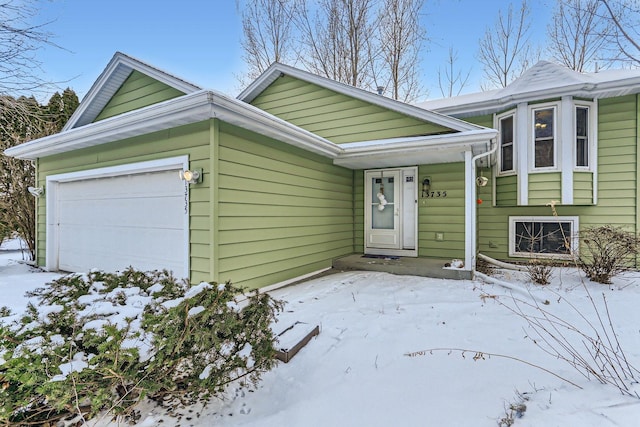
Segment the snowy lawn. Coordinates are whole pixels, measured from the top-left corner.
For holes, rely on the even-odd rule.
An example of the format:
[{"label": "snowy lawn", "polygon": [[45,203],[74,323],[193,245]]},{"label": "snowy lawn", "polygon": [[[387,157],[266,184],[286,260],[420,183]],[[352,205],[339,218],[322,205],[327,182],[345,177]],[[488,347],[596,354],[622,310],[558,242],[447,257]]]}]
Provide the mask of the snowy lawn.
[{"label": "snowy lawn", "polygon": [[[287,302],[277,327],[281,329],[298,321],[320,326],[321,332],[287,364],[282,363],[265,375],[257,390],[251,391],[239,386],[231,387],[225,400],[213,400],[208,406],[177,409],[178,418],[166,416],[166,411],[147,403],[141,406],[142,416],[138,426],[434,426],[496,426],[511,404],[524,401],[526,409],[522,417],[515,420],[515,426],[637,426],[640,419],[640,399],[621,394],[615,387],[588,380],[570,365],[542,351],[526,336],[534,334],[524,319],[510,311],[515,298],[551,302],[543,308],[589,333],[585,319],[595,324],[595,313],[576,269],[556,269],[551,285],[544,287],[527,284],[525,273],[500,271],[500,279],[529,290],[533,297],[479,281],[454,281],[366,272],[338,273],[275,291],[272,295]],[[640,368],[640,273],[627,273],[608,286],[587,282],[587,286],[603,315],[602,294],[606,296],[614,328],[630,363]],[[7,251],[4,246],[0,251],[0,304],[18,311],[26,307],[25,292],[56,278],[56,274],[38,272],[16,261],[21,259],[20,251]],[[552,374],[525,363],[497,356],[488,357],[488,353],[516,358],[549,370]],[[88,421],[90,426],[109,426],[108,418]],[[640,394],[640,385],[629,380],[630,392]],[[468,349],[464,354],[458,351],[429,351],[429,349]]]}]

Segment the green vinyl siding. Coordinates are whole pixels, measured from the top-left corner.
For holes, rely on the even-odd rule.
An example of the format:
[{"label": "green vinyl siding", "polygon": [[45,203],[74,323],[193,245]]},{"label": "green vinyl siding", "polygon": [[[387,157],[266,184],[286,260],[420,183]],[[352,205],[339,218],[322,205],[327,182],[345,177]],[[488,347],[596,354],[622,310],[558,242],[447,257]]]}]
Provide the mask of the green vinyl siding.
[{"label": "green vinyl siding", "polygon": [[573,177],[574,192],[573,197],[574,195],[573,205],[589,205],[593,204],[593,172],[574,172]]},{"label": "green vinyl siding", "polygon": [[142,108],[151,105],[184,95],[184,93],[144,74],[134,70],[129,76],[96,118],[95,122],[124,113]]},{"label": "green vinyl siding", "polygon": [[495,181],[496,183],[496,206],[517,206],[517,175],[510,175],[506,176],[497,177]]},{"label": "green vinyl siding", "polygon": [[528,174],[528,184],[529,188],[528,195],[528,203],[530,206],[541,205],[546,205],[553,200],[557,201],[561,201],[561,175],[559,172],[545,173]]},{"label": "green vinyl siding", "polygon": [[[202,167],[204,171],[204,183],[190,187],[190,210],[191,214],[190,227],[190,273],[192,281],[210,280],[208,240],[203,238],[201,233],[208,231],[209,201],[207,196],[209,181],[209,122],[207,121],[157,132],[112,143],[100,145],[42,158],[38,162],[38,186],[44,186],[48,175],[72,172],[179,156],[188,154],[190,161],[190,167]],[[38,250],[37,259],[38,265],[45,265],[46,251],[46,198],[42,197],[38,199],[37,214],[37,244]]]},{"label": "green vinyl siding", "polygon": [[[418,256],[445,259],[464,259],[465,249],[465,208],[464,163],[447,163],[443,164],[423,165],[418,167],[418,182],[422,182],[423,178],[427,176],[431,177],[431,191],[435,193],[440,192],[442,196],[446,190],[446,197],[439,197],[419,198],[418,215]],[[441,242],[436,239],[436,233],[442,233],[444,238]]]},{"label": "green vinyl siding", "polygon": [[448,133],[453,131],[445,127],[401,114],[376,105],[365,102],[289,76],[282,76],[275,81],[252,101],[253,105],[291,123],[325,138],[335,143],[343,143],[399,137]]},{"label": "green vinyl siding", "polygon": [[481,126],[489,128],[493,128],[494,125],[493,120],[493,115],[491,114],[486,114],[488,115],[476,116],[462,119],[467,122]]},{"label": "green vinyl siding", "polygon": [[330,160],[253,133],[222,123],[220,127],[219,163],[218,231],[219,280],[229,280],[243,287],[256,288],[329,267],[334,258],[353,253],[354,249],[353,171],[333,165]]},{"label": "green vinyl siding", "polygon": [[[637,232],[636,217],[638,211],[636,198],[638,177],[636,159],[638,155],[637,148],[638,107],[637,95],[603,99],[598,101],[598,205],[589,205],[593,202],[590,196],[592,190],[591,172],[574,172],[574,205],[556,205],[556,213],[561,216],[578,216],[580,228],[610,224],[623,227],[628,230]],[[546,197],[540,196],[535,199],[539,206],[492,207],[485,202],[491,198],[491,193],[483,189],[485,201],[478,209],[478,251],[498,259],[508,259],[508,238],[509,216],[554,216],[551,207],[541,205],[553,199],[559,200],[559,190],[560,176],[545,182],[542,177],[549,174],[534,174],[536,182],[533,190],[540,193],[546,184],[549,192]],[[529,202],[532,203],[531,192]]]}]

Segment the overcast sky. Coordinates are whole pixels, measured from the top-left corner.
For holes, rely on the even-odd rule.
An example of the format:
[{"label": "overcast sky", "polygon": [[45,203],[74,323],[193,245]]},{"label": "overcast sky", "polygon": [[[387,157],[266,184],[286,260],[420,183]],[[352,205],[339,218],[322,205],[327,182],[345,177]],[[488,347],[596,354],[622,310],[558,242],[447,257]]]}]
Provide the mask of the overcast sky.
[{"label": "overcast sky", "polygon": [[[55,35],[54,42],[66,50],[49,47],[42,50],[40,57],[47,79],[61,82],[62,87],[70,86],[82,98],[116,51],[120,51],[208,89],[214,89],[236,97],[241,90],[238,78],[244,71],[241,46],[241,22],[234,0],[113,0],[105,1],[83,0],[56,0],[49,2],[41,2],[41,20],[52,21],[47,30]],[[429,98],[441,98],[437,80],[437,68],[445,65],[449,45],[458,50],[460,69],[471,70],[470,82],[463,92],[478,92],[482,76],[482,70],[476,59],[478,43],[486,28],[495,22],[498,9],[506,10],[509,0],[425,0],[423,21],[430,39],[421,66],[421,76],[429,91]],[[554,0],[530,0],[533,18],[532,41],[543,40],[553,7]]]}]

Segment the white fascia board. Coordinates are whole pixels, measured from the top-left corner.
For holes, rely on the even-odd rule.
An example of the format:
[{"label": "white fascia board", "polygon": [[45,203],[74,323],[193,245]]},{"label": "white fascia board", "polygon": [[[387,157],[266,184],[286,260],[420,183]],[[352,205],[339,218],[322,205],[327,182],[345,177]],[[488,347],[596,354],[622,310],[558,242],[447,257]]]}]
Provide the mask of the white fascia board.
[{"label": "white fascia board", "polygon": [[459,104],[433,109],[440,114],[450,114],[462,117],[467,117],[473,115],[477,115],[494,113],[511,107],[523,102],[528,102],[552,98],[561,98],[565,96],[569,96],[589,98],[602,98],[616,96],[621,96],[640,92],[640,77],[628,78],[628,79],[596,83],[582,83],[554,88],[550,88],[513,94],[501,97],[497,96],[493,98],[466,104]]},{"label": "white fascia board", "polygon": [[412,117],[423,120],[459,131],[465,131],[483,129],[483,127],[452,117],[402,102],[355,87],[282,64],[274,63],[248,87],[238,96],[239,100],[249,103],[282,74],[291,76],[348,96]]},{"label": "white fascia board", "polygon": [[191,95],[187,95],[103,120],[25,143],[4,151],[6,155],[26,159],[32,159],[97,145],[172,127],[182,124],[190,123],[206,119],[209,115],[209,98],[207,93],[203,91]]},{"label": "white fascia board", "polygon": [[5,154],[14,157],[33,160],[37,158],[102,144],[161,130],[214,118],[218,118],[222,120],[286,142],[292,145],[330,157],[334,156],[342,151],[338,145],[269,114],[255,107],[210,91],[200,91],[194,93],[119,115],[94,123],[28,142],[6,150]]},{"label": "white fascia board", "polygon": [[493,130],[478,131],[454,134],[437,135],[426,137],[400,138],[393,140],[384,140],[382,144],[376,144],[380,141],[370,141],[340,145],[345,150],[334,159],[334,164],[348,168],[357,169],[382,167],[403,166],[422,164],[455,162],[464,160],[464,153],[468,151],[474,154],[489,151],[491,139],[495,138],[497,131]]},{"label": "white fascia board", "polygon": [[[134,69],[172,87],[187,94],[202,90],[198,86],[188,82],[131,57],[120,52],[116,52],[103,71],[91,87],[76,110],[62,129],[64,131],[77,127],[78,123],[92,107],[95,107],[94,103],[99,101],[102,105],[97,108],[98,114]],[[104,96],[104,101],[99,100]],[[82,122],[80,125],[87,124]],[[93,116],[91,120],[96,119]]]},{"label": "white fascia board", "polygon": [[340,156],[346,156],[352,154],[402,151],[416,149],[449,149],[456,145],[466,145],[487,142],[497,136],[497,130],[486,128],[484,129],[457,133],[401,138],[388,139],[382,140],[375,140],[341,144],[340,147],[345,151]]}]

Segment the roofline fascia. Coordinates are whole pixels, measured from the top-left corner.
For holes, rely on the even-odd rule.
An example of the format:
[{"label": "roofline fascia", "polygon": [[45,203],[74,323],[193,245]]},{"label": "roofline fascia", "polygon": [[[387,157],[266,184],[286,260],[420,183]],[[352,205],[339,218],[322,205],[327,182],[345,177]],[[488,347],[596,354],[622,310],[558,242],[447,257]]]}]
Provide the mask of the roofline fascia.
[{"label": "roofline fascia", "polygon": [[343,152],[338,158],[345,158],[355,155],[394,153],[408,151],[430,149],[450,149],[456,146],[463,146],[481,143],[485,143],[498,136],[497,130],[487,128],[483,130],[462,132],[451,134],[444,134],[405,138],[399,138],[391,140],[369,141],[344,144],[340,144]]},{"label": "roofline fascia", "polygon": [[32,160],[44,156],[70,151],[74,149],[98,145],[140,135],[154,126],[163,125],[153,129],[155,131],[209,119],[216,118],[256,131],[262,131],[268,135],[282,140],[295,146],[327,156],[332,157],[342,151],[338,145],[293,125],[254,107],[229,98],[221,94],[209,91],[200,91],[194,93],[109,118],[87,125],[35,140],[8,149],[4,152],[9,156]]},{"label": "roofline fascia", "polygon": [[633,77],[620,80],[598,83],[579,83],[554,89],[543,89],[534,91],[524,92],[483,101],[459,105],[436,108],[432,110],[442,114],[466,114],[481,110],[499,110],[503,108],[523,102],[566,96],[579,96],[592,97],[595,99],[602,97],[602,94],[608,91],[626,88],[630,86],[640,86],[640,77]]}]

